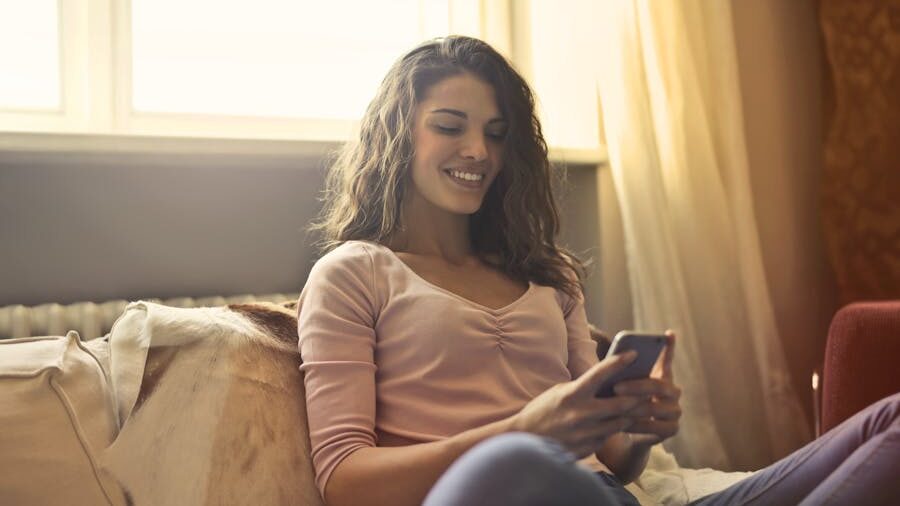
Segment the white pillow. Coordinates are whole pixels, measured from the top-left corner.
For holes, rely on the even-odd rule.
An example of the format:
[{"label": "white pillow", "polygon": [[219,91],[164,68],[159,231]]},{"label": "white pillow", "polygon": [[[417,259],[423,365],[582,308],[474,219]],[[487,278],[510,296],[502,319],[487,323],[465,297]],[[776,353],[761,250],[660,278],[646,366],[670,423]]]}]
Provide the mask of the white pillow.
[{"label": "white pillow", "polygon": [[710,494],[720,491],[754,474],[753,472],[726,472],[708,468],[696,469],[680,467],[675,457],[660,445],[656,445],[651,450],[649,460],[644,471],[638,479],[632,484],[637,486],[656,501],[664,506],[681,506]]},{"label": "white pillow", "polygon": [[20,505],[125,505],[124,496],[115,481],[98,467],[98,455],[115,439],[118,429],[114,398],[108,380],[99,360],[84,345],[75,331],[64,337],[34,337],[0,340],[0,470],[0,503]]}]

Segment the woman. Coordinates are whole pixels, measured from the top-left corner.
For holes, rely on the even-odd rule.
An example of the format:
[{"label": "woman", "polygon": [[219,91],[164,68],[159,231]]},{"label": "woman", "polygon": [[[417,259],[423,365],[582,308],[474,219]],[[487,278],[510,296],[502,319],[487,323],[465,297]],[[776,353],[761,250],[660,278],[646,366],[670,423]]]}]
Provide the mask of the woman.
[{"label": "woman", "polygon": [[[315,227],[323,234],[328,252],[315,264],[301,296],[298,324],[313,459],[318,488],[329,505],[562,504],[637,504],[621,484],[637,477],[644,468],[650,447],[678,432],[680,390],[672,381],[673,334],[652,378],[618,384],[615,398],[596,399],[594,393],[605,379],[634,359],[630,355],[598,362],[583,310],[581,263],[557,244],[558,214],[551,187],[551,169],[529,86],[502,57],[479,39],[449,37],[422,44],[393,65],[362,120],[358,141],[348,146],[331,169],[322,219]],[[772,499],[807,496],[815,487],[791,495],[768,484]],[[748,480],[748,489],[765,482],[761,473]]]}]

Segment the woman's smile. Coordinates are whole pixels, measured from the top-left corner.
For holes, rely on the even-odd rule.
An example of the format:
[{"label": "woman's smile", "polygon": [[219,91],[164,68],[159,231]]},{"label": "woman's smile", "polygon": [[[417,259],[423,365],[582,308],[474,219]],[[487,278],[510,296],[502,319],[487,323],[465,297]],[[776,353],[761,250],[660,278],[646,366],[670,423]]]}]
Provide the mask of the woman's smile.
[{"label": "woman's smile", "polygon": [[458,169],[454,168],[450,168],[443,171],[454,184],[459,186],[464,190],[477,190],[482,188],[485,182],[485,171],[479,171],[463,168]]}]

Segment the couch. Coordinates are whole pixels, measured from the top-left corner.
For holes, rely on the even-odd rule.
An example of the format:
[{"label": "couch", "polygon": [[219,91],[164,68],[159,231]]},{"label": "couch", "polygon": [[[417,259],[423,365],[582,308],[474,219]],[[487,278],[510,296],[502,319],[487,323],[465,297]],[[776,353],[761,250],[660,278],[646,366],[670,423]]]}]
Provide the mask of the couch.
[{"label": "couch", "polygon": [[900,299],[887,301],[863,302],[852,303],[840,309],[833,318],[829,329],[823,365],[821,416],[821,432],[826,432],[873,402],[900,391],[900,316]]},{"label": "couch", "polygon": [[[0,340],[0,449],[0,504],[135,505],[292,504],[323,505],[314,485],[306,423],[303,380],[297,368],[296,321],[294,304],[255,303],[186,309],[142,301],[129,304],[105,337],[83,341],[78,334]],[[645,504],[680,504],[725,487],[749,474],[681,468],[670,454],[657,445],[643,477],[628,487]],[[829,348],[831,362],[825,362],[825,400],[832,385],[843,384],[845,374],[834,375],[842,348]],[[826,410],[843,402],[843,394],[825,403]],[[603,335],[595,333],[600,354],[605,350]]]}]

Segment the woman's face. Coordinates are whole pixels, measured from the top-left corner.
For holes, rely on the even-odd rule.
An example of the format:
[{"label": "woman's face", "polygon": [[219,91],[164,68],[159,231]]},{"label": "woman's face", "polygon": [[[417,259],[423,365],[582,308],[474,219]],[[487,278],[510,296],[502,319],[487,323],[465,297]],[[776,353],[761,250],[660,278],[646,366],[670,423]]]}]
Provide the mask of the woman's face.
[{"label": "woman's face", "polygon": [[486,192],[502,167],[502,149],[508,123],[501,116],[496,103],[494,90],[491,85],[467,72],[441,80],[429,88],[415,110],[413,130],[414,153],[411,172],[413,197],[442,210],[456,214],[473,214],[480,208]]}]

